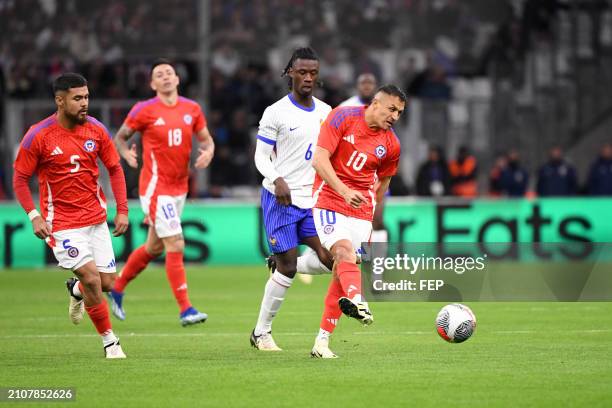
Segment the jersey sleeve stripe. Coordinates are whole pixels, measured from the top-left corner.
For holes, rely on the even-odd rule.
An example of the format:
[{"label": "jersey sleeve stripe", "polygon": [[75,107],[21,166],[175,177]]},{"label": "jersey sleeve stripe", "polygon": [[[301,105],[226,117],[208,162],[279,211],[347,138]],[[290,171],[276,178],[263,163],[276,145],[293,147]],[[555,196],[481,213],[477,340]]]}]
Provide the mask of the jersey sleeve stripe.
[{"label": "jersey sleeve stripe", "polygon": [[362,107],[341,107],[336,111],[330,121],[331,126],[335,127],[337,130],[347,117],[351,117],[360,116],[362,111]]},{"label": "jersey sleeve stripe", "polygon": [[257,135],[257,139],[258,139],[268,144],[273,146],[276,145],[276,141],[265,137],[260,135]]},{"label": "jersey sleeve stripe", "polygon": [[93,117],[89,116],[87,116],[87,118],[88,122],[102,129],[103,131],[109,139],[113,139],[112,138],[107,128],[99,121]]},{"label": "jersey sleeve stripe", "polygon": [[55,123],[55,115],[53,115],[29,130],[24,137],[23,144],[23,148],[29,148],[31,145],[35,137],[39,132]]},{"label": "jersey sleeve stripe", "polygon": [[133,117],[140,112],[143,108],[152,104],[156,102],[158,97],[154,97],[145,101],[140,102],[135,105],[133,109],[129,112],[128,117],[132,118]]}]

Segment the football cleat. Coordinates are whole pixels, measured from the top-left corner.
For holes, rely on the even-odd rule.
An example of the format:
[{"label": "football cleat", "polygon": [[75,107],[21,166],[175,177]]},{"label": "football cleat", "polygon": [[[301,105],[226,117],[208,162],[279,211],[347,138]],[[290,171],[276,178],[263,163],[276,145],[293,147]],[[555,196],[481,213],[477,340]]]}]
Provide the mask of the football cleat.
[{"label": "football cleat", "polygon": [[69,317],[72,323],[76,325],[82,321],[85,311],[83,297],[77,297],[73,295],[73,288],[79,281],[75,278],[71,278],[66,281],[66,286],[69,293]]},{"label": "football cleat", "polygon": [[107,295],[111,305],[111,311],[115,317],[122,321],[125,320],[125,312],[122,306],[122,302],[124,294],[116,291],[113,288]]},{"label": "football cleat", "polygon": [[312,358],[334,359],[339,357],[329,349],[329,339],[322,339],[317,337],[314,345],[310,354]]},{"label": "football cleat", "polygon": [[282,349],[278,347],[273,338],[270,332],[264,333],[258,336],[256,336],[253,329],[250,338],[250,342],[253,347],[259,350],[264,351],[282,351]]},{"label": "football cleat", "polygon": [[118,338],[116,341],[108,345],[104,346],[105,358],[110,359],[124,359],[127,357],[126,356],[122,349]]},{"label": "football cleat", "polygon": [[373,317],[369,309],[367,302],[356,302],[346,297],[341,297],[338,302],[341,310],[346,316],[351,317],[363,323],[363,325],[369,325],[373,323]]},{"label": "football cleat", "polygon": [[180,321],[182,326],[186,326],[205,322],[209,316],[205,313],[199,312],[194,307],[190,307],[180,314]]}]

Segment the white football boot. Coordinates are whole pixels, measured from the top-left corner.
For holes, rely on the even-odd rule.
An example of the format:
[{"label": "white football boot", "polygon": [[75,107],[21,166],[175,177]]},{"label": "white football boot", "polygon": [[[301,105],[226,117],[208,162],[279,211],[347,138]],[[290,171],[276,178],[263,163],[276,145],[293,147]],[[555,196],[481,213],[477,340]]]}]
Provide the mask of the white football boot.
[{"label": "white football boot", "polygon": [[310,354],[312,358],[334,359],[339,357],[329,349],[329,338],[321,338],[317,337],[315,340],[315,343]]},{"label": "white football boot", "polygon": [[277,346],[270,332],[261,334],[260,336],[256,336],[253,329],[250,338],[250,342],[253,347],[259,350],[264,351],[282,351],[282,349]]},{"label": "white football boot", "polygon": [[367,302],[354,302],[353,300],[346,297],[341,297],[338,302],[341,310],[346,316],[351,317],[359,321],[366,326],[372,324],[374,319],[370,310]]}]

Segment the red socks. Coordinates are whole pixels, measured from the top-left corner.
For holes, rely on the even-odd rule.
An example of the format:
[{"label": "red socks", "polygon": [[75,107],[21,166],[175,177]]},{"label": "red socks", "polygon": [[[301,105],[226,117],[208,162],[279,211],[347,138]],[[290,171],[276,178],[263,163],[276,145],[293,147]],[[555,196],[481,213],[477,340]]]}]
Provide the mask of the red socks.
[{"label": "red socks", "polygon": [[338,304],[338,299],[344,295],[340,282],[334,275],[332,277],[325,300],[325,305],[323,315],[321,321],[320,328],[330,333],[332,333],[337,325],[338,321],[342,314],[342,312]]},{"label": "red socks", "polygon": [[106,302],[103,300],[102,302],[96,305],[92,306],[85,306],[85,309],[91,320],[96,328],[97,332],[101,335],[108,334],[112,329],[109,313]]},{"label": "red socks", "polygon": [[120,276],[116,279],[113,290],[122,294],[129,282],[135,278],[148,264],[153,258],[145,249],[144,244],[131,253],[122,271]]},{"label": "red socks", "polygon": [[343,290],[348,298],[353,299],[357,295],[361,295],[362,291],[361,280],[361,275],[359,267],[355,263],[349,262],[340,262],[337,266],[337,275]]},{"label": "red socks", "polygon": [[188,296],[187,289],[186,275],[183,260],[183,252],[168,252],[166,255],[166,259],[165,264],[167,277],[181,312],[183,312],[191,306]]}]

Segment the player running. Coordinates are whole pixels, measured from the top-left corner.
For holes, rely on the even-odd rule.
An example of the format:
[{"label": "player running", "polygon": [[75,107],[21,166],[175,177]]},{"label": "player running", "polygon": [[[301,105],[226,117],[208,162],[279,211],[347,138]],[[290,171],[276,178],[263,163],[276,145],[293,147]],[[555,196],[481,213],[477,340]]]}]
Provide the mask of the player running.
[{"label": "player running", "polygon": [[208,316],[193,307],[188,296],[183,254],[185,245],[180,219],[188,189],[189,162],[192,149],[192,135],[196,135],[200,145],[195,167],[199,169],[206,168],[211,162],[214,152],[214,142],[207,128],[205,117],[198,103],[178,95],[179,80],[174,67],[170,61],[160,59],[154,63],[151,69],[151,88],[157,93],[154,98],[138,103],[133,107],[115,137],[115,142],[120,154],[132,168],[138,168],[136,145],[128,147],[127,142],[135,132],[141,132],[143,147],[143,167],[140,174],[139,185],[140,201],[149,227],[146,242],[131,253],[110,294],[113,314],[121,320],[125,320],[125,312],[122,305],[125,288],[152,260],[166,251],[165,267],[167,277],[180,311],[179,319],[183,326],[204,322]]},{"label": "player running", "polygon": [[[360,248],[362,242],[368,242],[371,234],[374,208],[387,189],[392,175],[396,174],[400,153],[400,143],[392,128],[405,108],[406,98],[403,92],[394,85],[386,85],[379,89],[370,105],[366,107],[339,107],[333,110],[322,126],[312,164],[317,173],[313,189],[316,202],[313,212],[317,232],[323,245],[330,250],[334,257],[333,274],[325,301],[325,306],[318,335],[311,353],[312,357],[329,358],[337,357],[329,348],[329,340],[342,313],[354,318],[366,325],[373,323],[373,317],[365,300],[362,295],[360,271],[356,263],[355,250]],[[380,187],[374,190],[378,182]]]},{"label": "player running", "polygon": [[[264,222],[269,246],[275,257],[275,268],[266,284],[258,320],[250,338],[251,345],[259,350],[280,351],[271,334],[272,320],[278,312],[297,271],[306,273],[310,269],[318,273],[326,267],[331,270],[332,263],[331,254],[321,246],[313,221],[312,210],[312,188],[314,173],[311,163],[321,124],[331,110],[330,106],[313,96],[319,73],[319,58],[311,48],[299,48],[294,52],[283,73],[289,77],[290,93],[266,109],[260,121],[255,156],[256,167],[264,177],[261,201]],[[314,250],[306,253],[298,262],[297,247],[301,242]]]},{"label": "player running", "polygon": [[[376,77],[370,73],[362,73],[357,79],[356,87],[357,89],[357,94],[342,102],[339,106],[366,106],[370,104],[377,90],[378,83]],[[388,233],[384,226],[383,218],[385,195],[382,195],[383,199],[378,201],[374,213],[372,223],[373,228],[370,241],[373,242],[388,242]],[[381,256],[385,256],[386,250],[382,251]]]},{"label": "player running", "polygon": [[[107,130],[99,121],[88,115],[89,93],[86,79],[77,73],[65,73],[52,83],[58,112],[29,128],[23,139],[14,164],[15,170],[13,184],[16,197],[32,222],[34,234],[45,241],[51,247],[60,267],[71,270],[79,279],[71,278],[66,282],[70,296],[69,316],[75,325],[81,322],[85,310],[102,338],[105,356],[109,359],[126,358],[119,341],[112,329],[108,308],[101,291],[111,290],[115,277],[115,260],[108,227],[105,196],[98,182],[99,170],[97,160],[100,159],[107,169],[117,206],[113,236],[124,234],[128,227],[128,210],[125,180],[119,157]],[[28,183],[33,174],[38,176],[41,213],[35,207]]]}]

